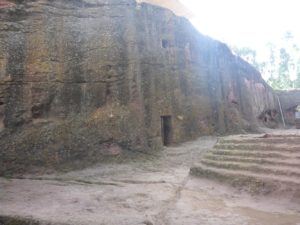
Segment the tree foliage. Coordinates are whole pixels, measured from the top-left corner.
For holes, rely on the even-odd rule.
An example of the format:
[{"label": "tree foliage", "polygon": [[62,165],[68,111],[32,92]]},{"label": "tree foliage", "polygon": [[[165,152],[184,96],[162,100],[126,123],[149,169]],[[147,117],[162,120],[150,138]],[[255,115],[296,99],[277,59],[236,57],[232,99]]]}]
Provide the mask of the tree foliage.
[{"label": "tree foliage", "polygon": [[269,84],[271,86],[275,89],[283,90],[294,89],[300,89],[300,48],[295,41],[292,32],[286,32],[283,37],[281,43],[276,44],[272,43],[268,43],[266,47],[268,51],[268,59],[262,60],[258,60],[256,50],[247,47],[241,48],[233,47],[232,49],[234,53],[250,63],[257,69],[258,69]]}]

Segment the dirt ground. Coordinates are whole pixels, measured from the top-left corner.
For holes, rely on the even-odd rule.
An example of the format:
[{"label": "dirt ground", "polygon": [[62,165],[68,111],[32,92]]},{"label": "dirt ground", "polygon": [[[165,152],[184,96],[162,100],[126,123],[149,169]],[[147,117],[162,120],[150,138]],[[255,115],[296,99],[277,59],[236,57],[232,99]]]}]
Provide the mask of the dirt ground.
[{"label": "dirt ground", "polygon": [[283,225],[300,225],[300,205],[289,202],[279,196],[275,199],[261,196],[251,196],[225,185],[208,180],[196,178],[189,176],[190,166],[197,162],[203,153],[210,150],[217,141],[216,137],[203,137],[197,140],[175,147],[165,148],[161,155],[151,160],[144,160],[140,162],[114,164],[110,165],[98,165],[88,169],[61,174],[42,176],[28,175],[26,179],[12,179],[0,178],[0,215],[7,216],[16,216],[24,218],[31,218],[56,224],[74,224],[91,225],[95,224],[112,225],[186,225]]}]

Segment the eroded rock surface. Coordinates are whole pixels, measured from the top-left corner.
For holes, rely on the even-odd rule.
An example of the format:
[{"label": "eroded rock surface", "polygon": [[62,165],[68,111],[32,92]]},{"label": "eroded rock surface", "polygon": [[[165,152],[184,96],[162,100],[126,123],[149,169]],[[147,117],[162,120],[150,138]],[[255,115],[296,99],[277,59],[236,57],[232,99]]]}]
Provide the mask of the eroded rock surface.
[{"label": "eroded rock surface", "polygon": [[0,14],[0,130],[1,160],[0,171],[18,170],[22,171],[32,165],[51,167],[65,163],[100,161],[110,150],[110,146],[114,145],[118,149],[146,151],[161,147],[163,143],[161,136],[161,116],[171,116],[171,143],[179,143],[205,134],[235,132],[243,130],[254,130],[258,125],[257,117],[265,110],[277,108],[272,89],[263,81],[259,73],[250,65],[232,54],[226,45],[201,34],[185,19],[176,16],[169,10],[146,4],[138,4],[132,0],[87,0],[57,1],[37,0],[2,4]]},{"label": "eroded rock surface", "polygon": [[285,119],[285,123],[289,126],[291,126],[295,125],[296,121],[295,120],[295,114],[297,110],[298,106],[300,106],[300,90],[294,90],[290,91],[276,91],[276,95],[277,94],[281,104],[284,118]]},{"label": "eroded rock surface", "polygon": [[175,13],[178,16],[182,16],[186,18],[191,18],[193,17],[193,13],[182,4],[181,1],[177,0],[170,0],[166,1],[162,0],[137,0],[138,4],[142,2],[151,4],[160,6],[168,9]]}]

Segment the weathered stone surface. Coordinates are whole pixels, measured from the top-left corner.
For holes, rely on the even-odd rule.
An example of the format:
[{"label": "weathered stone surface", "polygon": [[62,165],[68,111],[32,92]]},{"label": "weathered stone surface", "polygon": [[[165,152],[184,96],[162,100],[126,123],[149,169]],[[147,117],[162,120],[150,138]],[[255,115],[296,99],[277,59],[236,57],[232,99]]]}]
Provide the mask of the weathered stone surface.
[{"label": "weathered stone surface", "polygon": [[164,8],[166,8],[170,10],[178,16],[182,16],[186,18],[193,18],[193,13],[182,4],[180,0],[167,0],[169,1],[161,0],[137,0],[138,3],[142,3],[142,2],[154,5],[160,6]]},{"label": "weathered stone surface", "polygon": [[26,165],[51,166],[66,162],[98,160],[103,157],[101,149],[114,143],[122,148],[146,151],[162,147],[161,130],[161,116],[172,116],[172,143],[179,143],[203,135],[215,133],[237,132],[243,130],[254,130],[258,125],[258,117],[264,110],[277,108],[272,89],[263,81],[259,73],[252,67],[241,59],[233,55],[226,45],[201,34],[184,18],[177,17],[169,10],[146,4],[138,4],[133,0],[89,0],[55,1],[40,0],[28,1],[0,9],[0,118],[2,131],[0,135],[1,156],[0,171],[16,168],[16,165]]},{"label": "weathered stone surface", "polygon": [[283,113],[285,121],[287,124],[288,125],[295,125],[295,115],[296,109],[299,105],[300,107],[300,90],[293,90],[291,91],[276,91],[276,93],[278,96],[281,103]]}]

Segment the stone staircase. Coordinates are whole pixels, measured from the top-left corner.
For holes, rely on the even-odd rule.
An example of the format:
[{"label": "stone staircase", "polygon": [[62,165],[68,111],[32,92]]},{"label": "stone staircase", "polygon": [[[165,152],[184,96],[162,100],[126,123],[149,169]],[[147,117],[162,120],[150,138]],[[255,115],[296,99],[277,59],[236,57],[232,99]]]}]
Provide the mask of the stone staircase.
[{"label": "stone staircase", "polygon": [[256,194],[286,194],[295,199],[300,200],[300,135],[291,134],[281,135],[246,135],[232,136],[220,139],[213,149],[204,155],[201,159],[200,163],[191,168],[190,173],[195,176],[216,180]]}]

